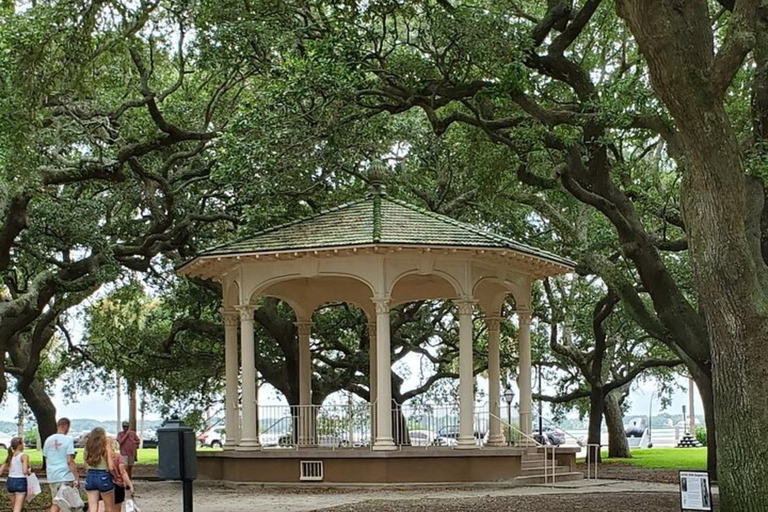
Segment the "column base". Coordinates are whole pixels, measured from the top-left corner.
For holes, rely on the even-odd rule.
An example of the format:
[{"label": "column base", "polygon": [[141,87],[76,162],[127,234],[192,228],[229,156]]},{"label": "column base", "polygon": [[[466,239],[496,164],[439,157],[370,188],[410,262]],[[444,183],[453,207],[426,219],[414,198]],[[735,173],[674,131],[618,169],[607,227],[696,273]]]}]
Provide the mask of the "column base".
[{"label": "column base", "polygon": [[495,434],[497,435],[492,435],[490,436],[488,441],[487,446],[497,447],[506,446],[507,444],[505,439],[503,435],[499,434]]},{"label": "column base", "polygon": [[389,451],[396,450],[398,447],[391,438],[387,439],[377,439],[374,443],[372,447],[372,451]]},{"label": "column base", "polygon": [[479,446],[475,437],[474,436],[469,438],[463,437],[465,438],[459,437],[457,442],[456,449],[478,449]]},{"label": "column base", "polygon": [[225,443],[223,447],[223,450],[226,451],[234,451],[237,449],[237,445],[233,443]]},{"label": "column base", "polygon": [[239,451],[262,451],[262,446],[258,440],[241,440],[239,444],[237,445],[236,450]]}]

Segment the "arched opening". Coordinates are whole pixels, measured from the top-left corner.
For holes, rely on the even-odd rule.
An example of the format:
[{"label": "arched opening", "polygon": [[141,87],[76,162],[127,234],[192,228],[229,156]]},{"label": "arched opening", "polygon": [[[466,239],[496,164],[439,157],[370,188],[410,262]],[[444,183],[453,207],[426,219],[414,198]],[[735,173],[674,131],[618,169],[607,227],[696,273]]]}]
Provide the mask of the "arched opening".
[{"label": "arched opening", "polygon": [[330,424],[324,421],[322,406],[326,397],[342,389],[353,389],[363,396],[369,391],[367,384],[367,356],[370,340],[367,331],[369,312],[364,311],[362,304],[369,303],[372,292],[366,282],[346,276],[330,275],[311,278],[290,278],[273,281],[255,291],[251,303],[259,304],[256,314],[257,338],[266,340],[260,362],[269,375],[263,373],[263,379],[275,382],[275,387],[285,398],[286,405],[271,404],[260,407],[263,413],[260,423],[264,433],[262,441],[263,446],[282,446],[300,444],[315,446],[333,445],[332,438],[337,433],[321,431]]},{"label": "arched opening", "polygon": [[417,301],[428,300],[452,300],[458,298],[460,294],[460,287],[452,277],[444,274],[436,273],[422,274],[411,272],[398,277],[393,284],[390,294],[392,303],[394,305]]},{"label": "arched opening", "polygon": [[459,297],[459,287],[449,277],[434,273],[424,275],[412,273],[401,276],[395,283],[391,292],[392,302],[397,305],[393,309],[391,329],[392,363],[392,397],[394,411],[392,427],[395,444],[410,444],[415,446],[436,445],[454,446],[459,438],[459,364],[460,342],[457,307],[454,301]]},{"label": "arched opening", "polygon": [[279,446],[285,434],[291,432],[291,405],[298,404],[299,394],[298,380],[299,374],[299,358],[296,340],[296,326],[297,314],[293,306],[281,298],[273,296],[260,296],[251,302],[258,307],[254,313],[254,331],[255,361],[258,374],[258,402],[257,421],[261,446],[270,447]]}]

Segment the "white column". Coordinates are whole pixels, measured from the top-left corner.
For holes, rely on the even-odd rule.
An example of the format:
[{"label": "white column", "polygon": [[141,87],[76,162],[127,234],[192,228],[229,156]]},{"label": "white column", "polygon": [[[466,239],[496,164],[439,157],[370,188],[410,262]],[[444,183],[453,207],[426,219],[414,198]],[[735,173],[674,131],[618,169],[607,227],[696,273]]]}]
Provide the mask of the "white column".
[{"label": "white column", "polygon": [[457,448],[469,449],[478,447],[474,434],[474,382],[473,359],[473,328],[472,317],[474,301],[464,300],[458,303],[460,338],[459,370],[460,382],[460,413],[459,436],[457,444]]},{"label": "white column", "polygon": [[253,314],[255,310],[255,306],[245,305],[236,307],[240,314],[241,330],[242,376],[242,385],[243,389],[241,438],[237,448],[241,450],[247,450],[262,449],[259,442],[257,402],[257,377],[255,363],[254,328]]},{"label": "white column", "polygon": [[312,372],[310,342],[312,323],[308,321],[301,321],[296,323],[299,336],[299,399],[300,405],[298,419],[299,425],[298,442],[299,446],[310,446],[314,444],[314,434],[313,423],[314,415],[311,409],[311,396]]},{"label": "white column", "polygon": [[[376,358],[377,337],[376,322],[368,323],[369,343],[369,390],[370,392],[369,403],[373,409],[377,402],[377,356]],[[376,425],[374,412],[371,408],[371,442],[375,441]]]},{"label": "white column", "polygon": [[489,384],[489,437],[488,444],[491,446],[503,446],[505,443],[504,437],[502,433],[500,419],[500,349],[499,345],[501,317],[486,317],[486,321],[488,332],[488,362]]},{"label": "white column", "polygon": [[532,405],[532,387],[531,364],[531,339],[530,335],[531,313],[527,310],[518,310],[519,327],[519,370],[518,383],[520,395],[520,430],[525,434],[530,436],[532,431],[532,419],[531,415]]},{"label": "white column", "polygon": [[221,312],[224,321],[225,335],[225,381],[226,385],[225,400],[225,421],[226,435],[225,450],[232,450],[237,446],[240,436],[240,412],[238,390],[239,362],[237,334],[238,330],[239,316],[237,310],[221,308]]},{"label": "white column", "polygon": [[376,298],[372,300],[376,307],[377,320],[376,325],[376,371],[377,397],[375,413],[376,417],[376,434],[373,449],[379,451],[396,449],[392,436],[391,411],[391,364],[390,341],[390,308],[389,299]]}]

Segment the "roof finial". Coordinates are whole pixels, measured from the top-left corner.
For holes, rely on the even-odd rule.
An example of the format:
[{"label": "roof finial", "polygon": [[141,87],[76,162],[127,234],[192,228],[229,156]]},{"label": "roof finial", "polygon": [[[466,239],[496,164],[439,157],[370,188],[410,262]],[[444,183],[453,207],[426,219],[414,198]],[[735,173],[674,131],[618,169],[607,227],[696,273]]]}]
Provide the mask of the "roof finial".
[{"label": "roof finial", "polygon": [[388,174],[388,168],[384,162],[380,160],[375,160],[370,163],[367,174],[370,187],[369,189],[372,194],[379,195],[385,194],[386,188],[384,181],[385,176]]}]

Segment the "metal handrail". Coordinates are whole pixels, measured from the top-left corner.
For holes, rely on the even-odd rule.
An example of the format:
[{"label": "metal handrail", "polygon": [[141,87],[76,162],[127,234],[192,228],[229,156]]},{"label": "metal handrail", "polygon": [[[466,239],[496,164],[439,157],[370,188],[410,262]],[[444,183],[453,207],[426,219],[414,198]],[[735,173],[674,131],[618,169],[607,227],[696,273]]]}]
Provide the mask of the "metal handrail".
[{"label": "metal handrail", "polygon": [[[556,484],[557,464],[556,454],[557,446],[553,445],[547,445],[540,442],[533,437],[526,434],[521,431],[516,427],[503,420],[497,416],[490,413],[490,416],[498,420],[501,424],[501,425],[513,430],[523,437],[529,440],[538,448],[543,448],[544,454],[544,484],[548,483],[551,478],[551,484]],[[549,463],[550,459],[551,461],[551,473]],[[597,471],[595,467],[595,477],[596,479]],[[551,450],[551,456],[548,454]]]},{"label": "metal handrail", "polygon": [[535,446],[540,447],[544,445],[538,441],[533,437],[526,434],[513,425],[505,421],[492,413],[489,413],[489,416],[499,421],[502,426],[506,426],[507,429],[513,430],[520,435],[525,438],[533,442]]},{"label": "metal handrail", "polygon": [[[581,440],[549,419],[541,415],[540,418],[544,421],[550,426],[556,427],[569,437],[575,440],[578,446],[582,446]],[[539,418],[538,413],[533,413],[532,416],[534,420]]]},{"label": "metal handrail", "polygon": [[[593,479],[592,476],[594,473],[594,479],[597,480],[598,478],[598,466],[600,458],[599,455],[600,455],[601,445],[592,443],[593,444],[586,444],[587,452],[586,462],[587,470],[587,480]],[[590,453],[594,450],[594,456],[590,457]]]},{"label": "metal handrail", "polygon": [[[600,443],[586,443],[582,444],[579,439],[569,432],[559,426],[549,419],[541,415],[541,419],[545,421],[550,425],[556,427],[561,430],[570,437],[576,440],[579,447],[586,448],[586,466],[587,480],[598,479],[598,468],[600,457],[599,457],[602,446]],[[539,415],[534,413],[534,418],[539,418]]]}]

